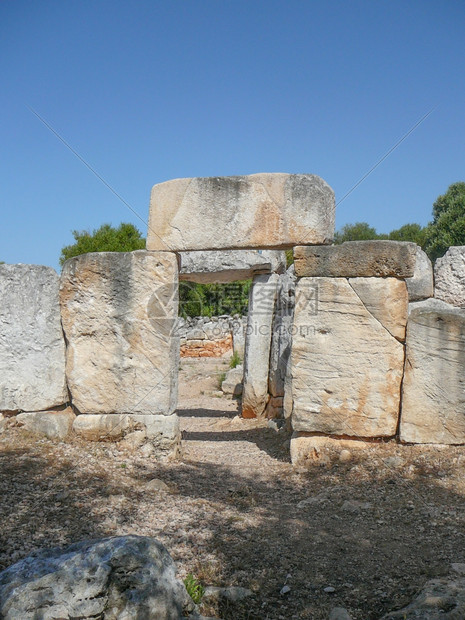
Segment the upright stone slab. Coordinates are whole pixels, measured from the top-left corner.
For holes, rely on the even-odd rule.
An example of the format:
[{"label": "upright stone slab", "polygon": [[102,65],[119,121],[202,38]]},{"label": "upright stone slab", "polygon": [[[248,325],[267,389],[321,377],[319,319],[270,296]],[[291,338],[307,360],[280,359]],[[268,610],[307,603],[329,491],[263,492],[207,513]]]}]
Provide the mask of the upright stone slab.
[{"label": "upright stone slab", "polygon": [[343,278],[303,278],[297,283],[293,342],[292,347],[292,389],[293,401],[292,426],[295,431],[311,432],[358,437],[379,437],[396,435],[400,401],[400,389],[403,371],[404,347],[368,309],[349,282]]},{"label": "upright stone slab", "polygon": [[[295,292],[296,280],[293,266],[284,274],[280,275],[277,290],[277,296],[273,321],[269,376],[269,392],[272,397],[267,412],[267,418],[283,417],[283,400],[285,393],[285,382],[291,350],[295,300]],[[277,407],[274,403],[279,403]],[[281,402],[276,400],[280,398]]]},{"label": "upright stone slab", "polygon": [[225,283],[252,278],[256,275],[276,272],[281,273],[286,270],[286,257],[284,251],[265,250],[261,251],[255,250],[224,250],[220,251],[203,251],[183,252],[179,253],[180,265],[179,280],[200,283]]},{"label": "upright stone slab", "polygon": [[405,442],[420,443],[465,444],[465,311],[454,307],[438,299],[430,299],[425,301],[411,304],[407,331],[405,372],[403,386],[400,431],[400,439]]},{"label": "upright stone slab", "polygon": [[334,192],[327,183],[317,176],[308,174],[262,173],[246,176],[177,179],[156,185],[152,188],[147,243],[147,250],[177,251],[233,249],[278,249],[305,243],[321,244],[330,242],[334,235],[335,207]]},{"label": "upright stone slab", "polygon": [[176,408],[179,340],[174,334],[178,308],[177,281],[177,259],[172,253],[154,253],[142,251],[126,253],[98,253],[86,254],[69,260],[64,265],[61,282],[61,300],[63,325],[68,343],[66,372],[73,403],[81,413],[93,414],[102,413],[171,414]]},{"label": "upright stone slab", "polygon": [[445,255],[437,260],[434,267],[435,287],[435,297],[456,307],[465,308],[465,246],[455,246],[449,248]]},{"label": "upright stone slab", "polygon": [[249,295],[249,310],[246,337],[242,407],[242,416],[246,418],[254,418],[262,415],[269,399],[268,387],[269,365],[274,310],[279,276],[275,274],[257,276],[255,277]]},{"label": "upright stone slab", "polygon": [[416,247],[415,243],[379,240],[372,241],[352,241],[333,246],[302,246],[294,248],[294,262],[296,275],[300,277],[388,277],[406,278],[414,276],[414,272],[416,260]]},{"label": "upright stone slab", "polygon": [[16,265],[0,265],[0,411],[37,411],[49,409],[67,402],[68,398],[65,379],[65,344],[61,325],[58,293],[59,281],[57,273],[51,268],[44,266],[18,264]]}]

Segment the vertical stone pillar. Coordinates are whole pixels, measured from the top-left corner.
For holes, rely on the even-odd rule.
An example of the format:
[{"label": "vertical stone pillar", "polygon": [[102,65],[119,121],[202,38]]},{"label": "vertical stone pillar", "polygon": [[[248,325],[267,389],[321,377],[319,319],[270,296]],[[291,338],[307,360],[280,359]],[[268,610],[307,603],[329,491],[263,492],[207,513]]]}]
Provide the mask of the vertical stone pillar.
[{"label": "vertical stone pillar", "polygon": [[141,251],[122,253],[115,252],[86,254],[67,261],[63,270],[60,289],[63,326],[67,341],[66,373],[74,407],[83,415],[78,415],[74,425],[75,430],[90,439],[122,436],[134,430],[143,430],[151,441],[164,449],[179,442],[179,427],[171,418],[176,407],[179,354],[179,339],[175,334],[178,311],[178,268],[175,253]]},{"label": "vertical stone pillar", "polygon": [[253,280],[249,296],[249,308],[246,337],[244,367],[244,377],[242,407],[242,416],[246,418],[254,418],[263,414],[269,399],[268,385],[270,353],[272,337],[273,319],[279,276],[275,274],[256,276]]}]

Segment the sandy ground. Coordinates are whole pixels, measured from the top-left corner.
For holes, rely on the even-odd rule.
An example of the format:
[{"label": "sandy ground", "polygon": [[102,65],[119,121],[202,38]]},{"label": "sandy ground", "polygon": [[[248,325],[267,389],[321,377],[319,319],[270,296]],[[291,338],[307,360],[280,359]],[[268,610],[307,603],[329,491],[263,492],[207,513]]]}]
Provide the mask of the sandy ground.
[{"label": "sandy ground", "polygon": [[[178,564],[180,578],[192,572],[202,583],[212,585],[240,585],[252,589],[255,595],[245,603],[205,605],[203,611],[226,619],[327,619],[332,607],[344,606],[355,620],[371,620],[407,604],[430,577],[448,574],[451,562],[465,562],[465,448],[448,448],[399,446],[393,443],[372,445],[340,463],[337,453],[328,462],[316,462],[306,470],[296,470],[289,464],[288,435],[266,427],[266,423],[239,419],[237,402],[217,395],[218,376],[227,368],[227,360],[183,359],[181,369],[179,412],[183,430],[183,455],[180,461],[163,463],[121,450],[116,443],[86,443],[75,438],[61,442],[37,438],[19,429],[9,428],[0,437],[0,570],[40,547],[61,545],[91,537],[130,534],[151,535],[162,541]],[[152,491],[149,482],[154,478],[162,480],[170,487],[168,492]],[[284,584],[291,589],[281,595]]]}]

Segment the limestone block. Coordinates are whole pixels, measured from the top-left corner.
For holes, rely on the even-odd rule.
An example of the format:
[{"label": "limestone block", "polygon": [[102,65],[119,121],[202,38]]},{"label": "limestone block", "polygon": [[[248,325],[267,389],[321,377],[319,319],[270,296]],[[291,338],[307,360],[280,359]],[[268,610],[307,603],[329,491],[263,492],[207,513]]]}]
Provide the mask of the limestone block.
[{"label": "limestone block", "polygon": [[286,257],[284,251],[266,250],[222,250],[220,251],[201,251],[183,252],[179,253],[181,265],[179,275],[179,280],[201,283],[225,283],[252,278],[256,275],[277,272],[283,272],[286,268]]},{"label": "limestone block", "polygon": [[315,175],[305,174],[262,173],[247,176],[175,179],[154,186],[151,195],[147,246],[148,250],[176,251],[238,249],[275,249],[291,247],[300,243],[320,244],[330,242],[334,235],[335,207],[334,193],[327,183]]},{"label": "limestone block", "polygon": [[244,365],[244,375],[242,405],[242,416],[248,418],[256,417],[263,414],[268,400],[268,386],[269,364],[273,318],[279,276],[276,274],[255,276],[249,295],[249,306]]},{"label": "limestone block", "polygon": [[111,441],[120,440],[139,431],[144,433],[144,438],[155,447],[158,455],[165,454],[177,454],[181,438],[180,434],[179,419],[176,414],[168,415],[116,414],[81,414],[76,417],[73,426],[74,433],[89,441]]},{"label": "limestone block", "polygon": [[435,297],[450,304],[461,308],[465,308],[465,246],[455,246],[449,248],[445,255],[441,258],[437,259],[434,268],[435,291],[434,292]]},{"label": "limestone block", "polygon": [[403,386],[400,431],[400,439],[405,442],[420,443],[465,444],[465,311],[454,307],[435,298],[411,304],[407,331],[405,372]]},{"label": "limestone block", "polygon": [[414,273],[413,277],[405,279],[407,287],[410,302],[417,301],[433,297],[434,293],[433,276],[433,268],[430,260],[424,251],[418,246],[416,246],[416,257]]},{"label": "limestone block", "polygon": [[16,417],[16,422],[26,430],[37,435],[45,436],[51,439],[63,439],[68,436],[72,429],[73,423],[76,417],[70,407],[62,411],[32,412],[19,413]]},{"label": "limestone block", "polygon": [[176,407],[179,354],[179,339],[175,334],[178,307],[177,284],[177,262],[174,254],[141,251],[125,253],[100,253],[86,254],[69,260],[64,264],[60,287],[63,325],[68,343],[66,371],[74,406],[82,413],[132,413],[171,414]]},{"label": "limestone block", "polygon": [[239,365],[234,368],[229,370],[226,374],[226,376],[221,385],[221,389],[225,394],[229,394],[233,396],[240,396],[242,393],[243,369],[243,365]]},{"label": "limestone block", "polygon": [[279,276],[275,312],[273,320],[271,352],[270,353],[269,393],[273,396],[284,396],[285,390],[285,380],[288,362],[290,356],[292,341],[292,335],[295,301],[295,285],[296,279],[293,266],[291,266],[287,272]]},{"label": "limestone block", "polygon": [[[401,381],[403,372],[404,348],[369,311],[347,280],[342,278],[303,278],[298,282],[296,290],[296,304],[292,350],[292,391],[293,401],[292,424],[294,430],[357,437],[372,437],[391,436],[395,435],[398,419]],[[317,310],[312,302],[316,291],[318,299]]]},{"label": "limestone block", "polygon": [[43,410],[63,404],[68,400],[65,378],[65,344],[61,325],[58,295],[59,279],[57,273],[51,268],[45,266],[18,264],[16,265],[0,265],[0,411],[25,411]]},{"label": "limestone block", "polygon": [[294,262],[296,275],[310,277],[390,277],[405,278],[414,276],[416,249],[415,243],[379,240],[373,241],[352,241],[333,246],[299,246],[294,248]]},{"label": "limestone block", "polygon": [[408,314],[408,296],[407,287],[404,281],[393,278],[350,278],[349,283],[359,297],[366,308],[381,324],[389,333],[400,341],[404,341]]},{"label": "limestone block", "polygon": [[365,441],[341,439],[332,437],[318,436],[307,433],[303,433],[293,432],[291,439],[290,449],[291,455],[291,460],[293,465],[302,465],[338,457],[343,450],[348,450],[355,453],[360,450],[365,450],[371,445]]}]

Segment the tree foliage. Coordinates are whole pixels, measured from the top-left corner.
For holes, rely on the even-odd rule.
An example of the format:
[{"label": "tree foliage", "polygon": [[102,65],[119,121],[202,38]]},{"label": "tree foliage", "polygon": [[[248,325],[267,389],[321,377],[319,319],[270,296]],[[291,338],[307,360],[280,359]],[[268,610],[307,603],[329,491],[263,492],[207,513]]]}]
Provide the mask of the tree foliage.
[{"label": "tree foliage", "polygon": [[132,224],[128,223],[122,223],[116,228],[108,224],[104,224],[91,233],[88,231],[72,231],[75,243],[62,248],[60,259],[60,264],[63,265],[65,261],[72,257],[91,252],[104,252],[108,251],[119,252],[127,252],[145,248],[145,240],[142,236],[141,232]]},{"label": "tree foliage", "polygon": [[246,315],[248,310],[248,299],[251,280],[239,281],[224,284],[202,284],[187,282],[180,282],[179,291],[179,310],[180,316],[184,317],[233,315],[235,314]]},{"label": "tree foliage", "polygon": [[439,196],[433,205],[433,220],[428,226],[426,230],[425,249],[431,259],[435,260],[443,255],[450,246],[465,245],[465,182],[458,182],[449,186],[447,192],[443,195]]},{"label": "tree foliage", "polygon": [[381,239],[386,239],[387,235],[379,235],[376,231],[376,229],[365,222],[355,222],[357,223],[344,225],[340,230],[336,232],[334,240],[337,245],[346,241],[366,240]]}]

